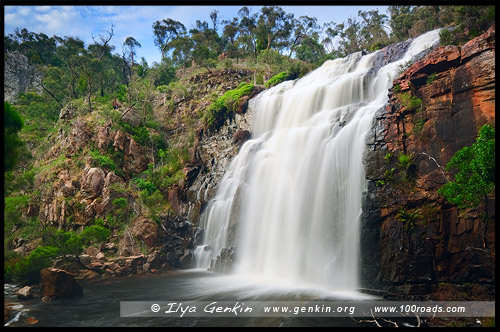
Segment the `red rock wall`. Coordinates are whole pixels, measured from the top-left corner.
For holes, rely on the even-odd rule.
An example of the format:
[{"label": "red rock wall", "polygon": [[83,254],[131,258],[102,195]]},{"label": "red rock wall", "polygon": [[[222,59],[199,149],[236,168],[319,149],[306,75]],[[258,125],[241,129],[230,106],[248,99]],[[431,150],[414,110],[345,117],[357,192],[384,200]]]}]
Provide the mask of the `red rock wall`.
[{"label": "red rock wall", "polygon": [[[443,167],[458,150],[475,142],[479,128],[485,124],[495,122],[495,30],[494,25],[487,33],[472,40],[461,47],[449,46],[436,48],[405,71],[394,83],[395,88],[390,93],[390,102],[386,109],[379,111],[374,123],[372,136],[369,140],[370,151],[365,158],[369,188],[364,205],[364,218],[362,224],[362,267],[365,287],[380,288],[406,295],[424,295],[433,292],[441,282],[460,284],[473,283],[494,285],[495,231],[495,218],[494,197],[490,197],[488,204],[490,218],[485,229],[479,210],[471,209],[459,211],[436,192],[450,177]],[[412,109],[401,99],[405,93],[422,99],[423,109]],[[397,158],[402,153],[415,157],[408,169],[401,168]],[[410,221],[401,214],[402,209],[419,215]],[[428,82],[428,77],[435,74],[435,80]],[[391,152],[392,158],[384,157]]]}]

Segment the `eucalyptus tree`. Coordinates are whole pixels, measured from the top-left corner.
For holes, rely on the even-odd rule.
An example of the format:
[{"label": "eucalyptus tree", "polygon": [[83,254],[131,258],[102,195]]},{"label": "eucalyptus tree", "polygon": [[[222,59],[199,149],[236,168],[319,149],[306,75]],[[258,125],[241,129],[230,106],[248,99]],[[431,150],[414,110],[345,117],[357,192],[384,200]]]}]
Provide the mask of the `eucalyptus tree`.
[{"label": "eucalyptus tree", "polygon": [[240,31],[238,18],[234,18],[231,20],[227,20],[223,21],[224,26],[223,31],[223,37],[229,42],[226,45],[226,49],[228,56],[232,58],[236,58],[237,63],[239,62],[239,58],[240,52],[239,50],[241,41],[240,36]]},{"label": "eucalyptus tree", "polygon": [[257,58],[257,20],[258,14],[256,13],[252,14],[248,7],[243,7],[237,12],[240,17],[239,30],[239,35],[238,39],[240,43],[242,49],[241,51],[246,55],[253,55],[254,58]]},{"label": "eucalyptus tree", "polygon": [[289,45],[290,52],[289,53],[289,57],[291,57],[297,47],[303,43],[304,45],[309,44],[311,39],[316,41],[319,37],[319,32],[321,28],[317,23],[317,19],[307,16],[300,16],[299,19],[293,19],[292,25],[294,29],[291,38]]},{"label": "eucalyptus tree", "polygon": [[180,22],[168,18],[160,21],[156,21],[153,25],[154,43],[159,49],[162,55],[162,59],[166,57],[171,41],[185,34],[186,30],[185,26]]},{"label": "eucalyptus tree", "polygon": [[130,57],[130,67],[133,68],[134,62],[134,57],[136,54],[136,48],[140,48],[142,46],[134,37],[128,36],[123,44],[123,46],[124,52],[122,52],[128,56],[126,57]]},{"label": "eucalyptus tree", "polygon": [[293,19],[294,15],[290,13],[286,13],[281,7],[275,6],[268,7],[262,7],[257,24],[257,50],[268,50],[273,48],[280,52],[288,46],[288,40],[291,34],[293,23]]}]

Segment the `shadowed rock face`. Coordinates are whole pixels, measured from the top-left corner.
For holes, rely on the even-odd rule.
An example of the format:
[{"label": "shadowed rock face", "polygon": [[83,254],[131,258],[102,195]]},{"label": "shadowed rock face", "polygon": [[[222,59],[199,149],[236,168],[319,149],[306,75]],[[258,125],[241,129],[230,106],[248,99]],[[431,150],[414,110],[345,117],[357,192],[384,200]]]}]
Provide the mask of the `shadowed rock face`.
[{"label": "shadowed rock face", "polygon": [[81,287],[72,275],[63,270],[54,268],[45,268],[40,272],[41,278],[41,293],[42,297],[47,297],[51,299],[63,298],[77,296],[84,294]]},{"label": "shadowed rock face", "polygon": [[[364,194],[362,228],[361,232],[363,281],[365,287],[379,288],[410,296],[421,296],[433,292],[440,283],[471,283],[494,284],[495,232],[494,196],[488,200],[489,220],[485,226],[479,210],[473,209],[461,211],[446,202],[436,191],[451,177],[444,169],[445,165],[458,150],[475,142],[479,128],[485,124],[495,122],[495,26],[487,32],[460,47],[450,46],[436,48],[405,71],[394,83],[399,89],[391,91],[389,104],[377,113],[367,142],[368,148],[365,157],[367,177],[369,182],[368,191]],[[405,92],[421,99],[425,109],[419,111],[410,109],[400,98]],[[402,153],[413,154],[413,161],[407,171],[401,168],[396,157]],[[409,220],[401,214],[401,209],[417,213],[419,217]],[[388,180],[387,172],[394,168],[393,179]],[[444,287],[439,287],[439,298],[447,298],[443,294]],[[390,152],[393,158],[384,158]]]},{"label": "shadowed rock face", "polygon": [[4,100],[12,103],[16,101],[19,93],[34,90],[41,94],[42,92],[42,88],[40,84],[42,79],[41,73],[37,72],[35,66],[29,64],[28,58],[16,51],[5,53],[5,59],[4,63],[5,67],[4,74]]}]

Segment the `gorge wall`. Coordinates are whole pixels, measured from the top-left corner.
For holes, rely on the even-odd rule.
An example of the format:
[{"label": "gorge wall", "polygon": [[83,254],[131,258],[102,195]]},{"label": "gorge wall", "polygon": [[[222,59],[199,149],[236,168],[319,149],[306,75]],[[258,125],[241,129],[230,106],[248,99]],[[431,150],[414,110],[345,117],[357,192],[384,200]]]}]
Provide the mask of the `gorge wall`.
[{"label": "gorge wall", "polygon": [[[460,47],[452,46],[438,47],[412,65],[397,78],[391,91],[389,105],[377,112],[367,144],[368,148],[364,159],[369,184],[364,199],[361,235],[361,265],[364,287],[380,289],[414,298],[422,297],[432,293],[431,298],[437,300],[469,300],[494,297],[495,267],[495,197],[489,197],[488,206],[489,221],[485,225],[477,209],[460,210],[446,202],[436,191],[451,177],[444,168],[455,152],[474,143],[480,126],[495,122],[495,26],[487,32]],[[398,157],[401,153],[411,157],[412,163],[405,169],[398,165]],[[412,110],[408,102],[409,95],[420,99],[423,107]]]}]

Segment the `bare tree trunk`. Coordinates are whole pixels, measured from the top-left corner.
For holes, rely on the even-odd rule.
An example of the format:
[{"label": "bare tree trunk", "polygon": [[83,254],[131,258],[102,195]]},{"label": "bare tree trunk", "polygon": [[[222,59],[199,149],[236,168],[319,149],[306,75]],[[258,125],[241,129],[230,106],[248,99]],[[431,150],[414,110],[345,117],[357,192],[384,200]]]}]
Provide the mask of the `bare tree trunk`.
[{"label": "bare tree trunk", "polygon": [[63,106],[59,100],[45,87],[42,83],[40,83],[41,86],[56,102],[61,106],[59,107],[63,108]]}]

